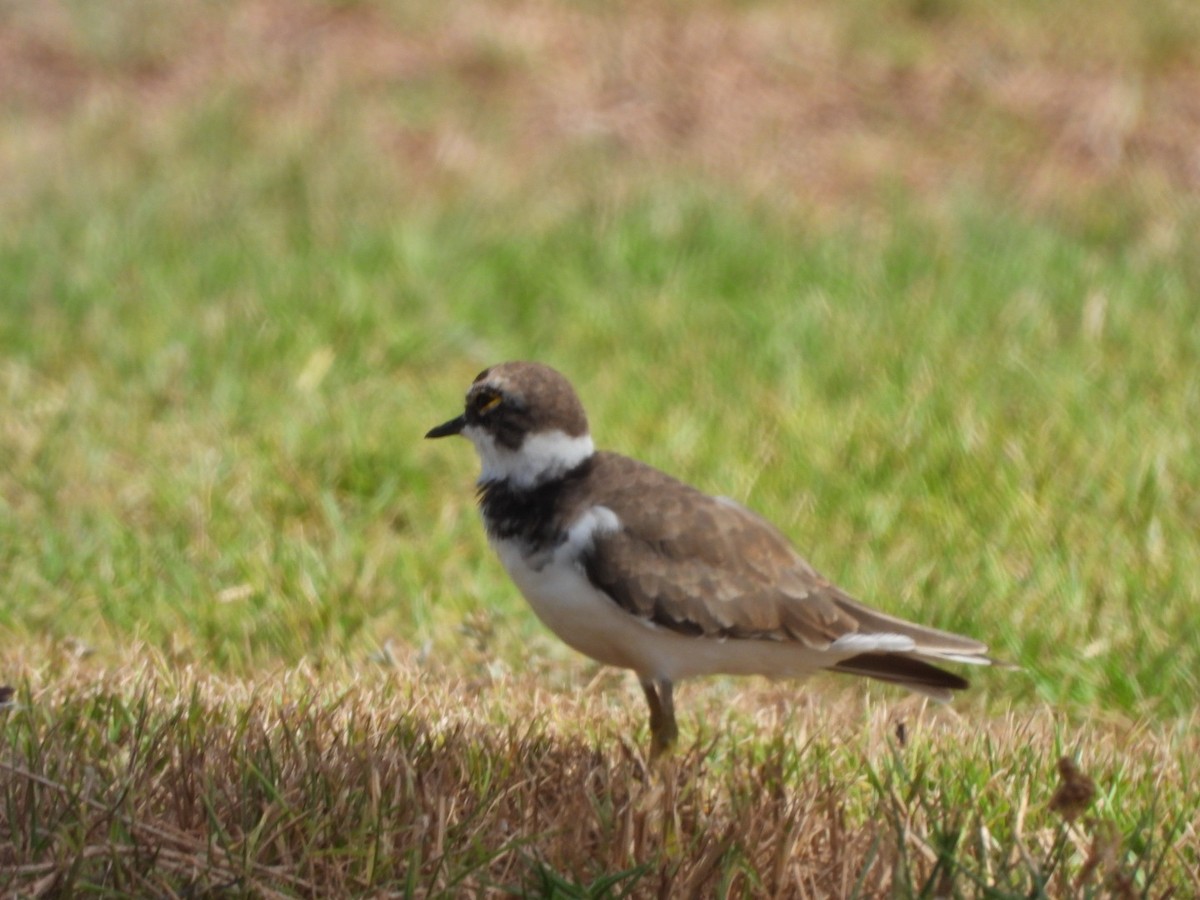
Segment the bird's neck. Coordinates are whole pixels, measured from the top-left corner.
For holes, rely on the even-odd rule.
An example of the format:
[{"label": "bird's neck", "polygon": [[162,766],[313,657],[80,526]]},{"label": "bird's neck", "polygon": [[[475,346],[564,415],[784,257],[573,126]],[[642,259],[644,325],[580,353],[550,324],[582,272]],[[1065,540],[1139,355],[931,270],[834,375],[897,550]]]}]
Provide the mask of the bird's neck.
[{"label": "bird's neck", "polygon": [[593,468],[594,453],[569,470],[531,486],[518,483],[511,478],[481,479],[478,485],[478,501],[484,523],[490,538],[504,540],[517,539],[527,547],[553,546],[561,539],[577,487]]},{"label": "bird's neck", "polygon": [[492,482],[507,482],[513,490],[532,489],[561,477],[591,458],[595,451],[593,442],[589,433],[573,436],[557,429],[526,435],[520,446],[514,449],[501,445],[492,434],[474,426],[470,426],[463,432],[474,444],[481,462],[480,486]]}]

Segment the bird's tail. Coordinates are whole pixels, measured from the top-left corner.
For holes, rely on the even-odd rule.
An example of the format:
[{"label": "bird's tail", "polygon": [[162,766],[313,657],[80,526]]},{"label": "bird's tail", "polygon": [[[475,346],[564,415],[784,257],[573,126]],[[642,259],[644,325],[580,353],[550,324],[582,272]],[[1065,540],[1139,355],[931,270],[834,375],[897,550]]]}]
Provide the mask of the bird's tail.
[{"label": "bird's tail", "polygon": [[941,702],[949,702],[953,691],[964,690],[969,686],[968,681],[962,677],[910,656],[892,653],[863,653],[843,660],[830,667],[830,671],[858,675],[898,685]]}]

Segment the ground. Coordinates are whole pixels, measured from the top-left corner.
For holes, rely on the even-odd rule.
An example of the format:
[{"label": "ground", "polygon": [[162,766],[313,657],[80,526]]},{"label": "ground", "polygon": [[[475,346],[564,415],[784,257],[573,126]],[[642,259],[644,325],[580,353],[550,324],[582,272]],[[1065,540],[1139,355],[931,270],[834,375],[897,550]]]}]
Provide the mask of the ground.
[{"label": "ground", "polygon": [[[1200,567],[1200,410],[1196,188],[1200,179],[1200,18],[1188,3],[1042,4],[864,0],[848,3],[337,2],[83,3],[9,3],[0,13],[0,551],[0,685],[3,887],[18,894],[221,892],[273,895],[523,893],[538,896],[740,895],[1183,896],[1197,891],[1194,593]],[[1020,670],[973,672],[973,688],[948,709],[834,678],[802,686],[716,679],[680,689],[681,753],[662,771],[646,765],[644,707],[632,677],[599,669],[560,646],[540,628],[487,551],[473,507],[470,448],[422,443],[423,432],[457,412],[467,383],[485,364],[522,356],[556,364],[580,387],[598,440],[766,514],[822,571],[871,604],[983,639]]]}]

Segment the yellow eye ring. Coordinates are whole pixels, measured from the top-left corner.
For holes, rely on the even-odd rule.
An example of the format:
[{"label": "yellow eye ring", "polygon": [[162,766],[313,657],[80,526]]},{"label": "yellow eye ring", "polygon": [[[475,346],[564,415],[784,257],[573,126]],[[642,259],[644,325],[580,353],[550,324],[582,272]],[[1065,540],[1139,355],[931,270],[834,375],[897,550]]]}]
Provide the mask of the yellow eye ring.
[{"label": "yellow eye ring", "polygon": [[502,403],[502,396],[496,393],[486,400],[479,408],[479,413],[485,413],[490,411],[498,406]]}]

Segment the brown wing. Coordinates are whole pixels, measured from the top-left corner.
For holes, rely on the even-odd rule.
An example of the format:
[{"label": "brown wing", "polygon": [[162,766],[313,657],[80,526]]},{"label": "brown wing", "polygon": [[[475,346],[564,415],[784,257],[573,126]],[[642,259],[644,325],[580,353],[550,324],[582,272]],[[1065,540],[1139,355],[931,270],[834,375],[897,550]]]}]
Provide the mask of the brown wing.
[{"label": "brown wing", "polygon": [[[903,634],[913,638],[922,650],[970,655],[985,653],[987,648],[976,641],[894,618],[860,604],[819,575],[772,525],[734,502],[706,495],[645,464],[612,453],[597,454],[593,484],[607,485],[601,496],[592,500],[611,509],[623,525],[619,531],[597,536],[583,563],[589,579],[610,595],[626,611],[682,633],[715,637],[792,640],[820,650],[849,633]],[[654,505],[644,502],[652,493]]]},{"label": "brown wing", "polygon": [[[599,453],[597,463],[602,469],[592,481],[611,486],[596,501],[613,510],[623,526],[619,531],[598,537],[584,561],[588,577],[627,611],[681,632],[717,637],[791,639],[818,648],[857,628],[857,620],[837,603],[841,593],[816,573],[792,548],[773,526],[732,501],[710,497],[646,465],[624,457]],[[652,506],[643,501],[650,491],[655,498]]]}]

